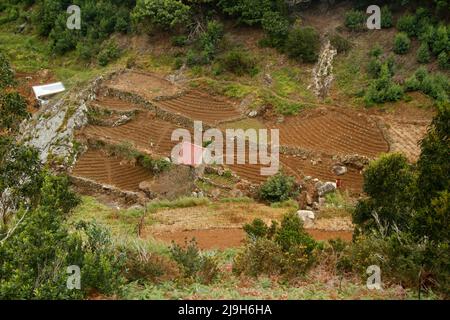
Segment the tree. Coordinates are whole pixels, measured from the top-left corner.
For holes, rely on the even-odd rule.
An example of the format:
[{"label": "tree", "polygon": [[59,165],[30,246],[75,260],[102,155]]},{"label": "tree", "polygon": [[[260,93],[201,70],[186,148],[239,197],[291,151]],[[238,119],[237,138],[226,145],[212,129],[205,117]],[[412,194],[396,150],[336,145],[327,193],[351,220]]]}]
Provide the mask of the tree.
[{"label": "tree", "polygon": [[434,36],[434,40],[432,44],[432,49],[433,53],[437,56],[438,55],[442,52],[446,50],[450,50],[450,48],[448,36],[448,32],[446,26],[442,25],[437,28]]},{"label": "tree", "polygon": [[392,81],[392,74],[389,67],[389,63],[385,62],[382,66],[380,71],[379,78],[372,80],[370,85],[365,95],[364,100],[368,106],[372,105],[375,103],[383,103],[389,101],[397,101],[402,98],[404,93],[402,87]]},{"label": "tree", "polygon": [[402,32],[400,32],[395,36],[394,45],[394,52],[397,54],[404,54],[408,52],[410,48],[411,42],[406,33]]},{"label": "tree", "polygon": [[364,171],[364,191],[368,197],[359,201],[353,214],[353,221],[358,228],[359,232],[367,232],[374,228],[377,229],[380,225],[385,231],[389,233],[393,231],[395,225],[401,229],[407,225],[411,216],[413,207],[410,197],[410,193],[414,186],[414,176],[413,171],[405,156],[396,153],[385,155],[370,163],[369,167]]},{"label": "tree", "polygon": [[23,120],[29,117],[30,114],[27,110],[27,104],[25,100],[19,93],[15,92],[9,92],[0,94],[0,129],[9,129],[16,130],[21,122]]},{"label": "tree", "polygon": [[250,25],[260,24],[262,20],[264,15],[268,12],[274,11],[275,7],[275,1],[271,0],[219,0],[218,4],[221,9],[226,13],[232,16],[236,16],[240,22]]},{"label": "tree", "polygon": [[431,55],[429,47],[427,43],[425,42],[423,43],[422,43],[417,52],[417,61],[420,63],[429,63],[431,59]]},{"label": "tree", "polygon": [[365,15],[362,11],[356,10],[350,10],[352,11],[348,11],[345,15],[345,26],[352,31],[360,31],[364,29],[364,24],[366,20],[366,16]]},{"label": "tree", "polygon": [[381,9],[381,27],[384,28],[391,28],[393,25],[393,17],[392,13],[389,8],[389,7],[385,5]]},{"label": "tree", "polygon": [[284,45],[289,32],[289,21],[283,16],[279,13],[270,11],[265,13],[262,20],[262,27],[266,34],[267,34],[268,40],[270,46],[278,48],[282,48]]},{"label": "tree", "polygon": [[141,22],[148,23],[152,26],[158,28],[168,31],[183,25],[187,23],[190,15],[190,7],[177,0],[137,0],[135,9],[133,11],[132,16],[135,21],[139,23]]},{"label": "tree", "polygon": [[306,27],[302,28],[297,28],[292,30],[289,34],[286,43],[286,51],[291,58],[294,58],[302,62],[312,63],[317,61],[320,49],[320,36],[318,32],[314,28],[310,27]]}]

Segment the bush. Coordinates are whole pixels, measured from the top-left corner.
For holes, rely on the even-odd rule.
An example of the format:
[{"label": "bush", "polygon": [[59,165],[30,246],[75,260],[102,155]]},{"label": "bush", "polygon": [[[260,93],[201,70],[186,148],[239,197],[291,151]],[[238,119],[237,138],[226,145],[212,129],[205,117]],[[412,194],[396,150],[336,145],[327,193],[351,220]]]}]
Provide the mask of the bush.
[{"label": "bush", "polygon": [[187,43],[188,39],[187,36],[183,35],[180,35],[172,37],[171,42],[173,46],[180,47],[184,47]]},{"label": "bush", "polygon": [[351,48],[352,45],[350,41],[344,37],[336,33],[335,33],[331,35],[329,39],[330,40],[330,44],[336,49],[338,53],[344,53],[348,52]]},{"label": "bush", "polygon": [[265,201],[274,202],[279,202],[287,200],[292,197],[296,196],[298,192],[298,187],[296,186],[294,178],[287,176],[280,172],[274,176],[270,177],[259,189],[259,197]]},{"label": "bush", "polygon": [[381,9],[381,27],[384,28],[391,28],[393,25],[393,16],[388,6],[383,6]]},{"label": "bush", "polygon": [[416,19],[414,15],[406,14],[398,19],[397,25],[397,29],[401,32],[402,32],[406,33],[409,37],[413,37],[417,35],[416,33],[417,31]]},{"label": "bush", "polygon": [[255,59],[251,57],[248,53],[245,53],[239,50],[235,49],[226,53],[220,60],[221,67],[225,70],[239,76],[242,76],[246,74],[254,75],[257,71]]},{"label": "bush", "polygon": [[224,27],[220,22],[216,21],[210,21],[208,23],[206,31],[200,35],[199,42],[203,59],[206,59],[206,64],[212,61],[216,55],[217,51],[218,51],[218,47],[223,38],[224,34]]},{"label": "bush", "polygon": [[450,46],[448,36],[448,32],[446,26],[442,25],[436,29],[432,45],[432,49],[433,53],[437,56],[438,55],[442,52],[450,50]]},{"label": "bush", "polygon": [[411,42],[406,33],[399,33],[395,36],[394,45],[394,52],[397,54],[405,54],[409,51],[411,43]]},{"label": "bush", "polygon": [[243,251],[236,256],[233,265],[233,271],[237,274],[244,274],[252,276],[257,276],[261,274],[272,275],[283,275],[289,277],[294,277],[302,275],[312,266],[315,261],[316,255],[316,249],[319,249],[317,242],[308,235],[303,228],[303,224],[296,213],[291,213],[284,216],[280,228],[274,221],[270,228],[260,220],[256,219],[251,224],[246,226],[246,231],[249,237],[248,241]]},{"label": "bush", "polygon": [[372,105],[376,103],[380,104],[389,101],[398,101],[402,98],[404,93],[402,87],[391,80],[392,76],[389,70],[389,67],[386,61],[382,66],[379,78],[372,80],[372,81],[366,93],[364,98],[365,102],[368,106]]},{"label": "bush", "polygon": [[289,21],[283,16],[277,12],[268,12],[264,14],[262,21],[262,27],[266,34],[268,43],[270,46],[278,48],[283,48],[287,38],[289,31]]},{"label": "bush", "polygon": [[363,11],[355,10],[350,10],[352,11],[348,11],[345,15],[345,26],[352,31],[360,31],[364,29],[366,20],[366,16]]},{"label": "bush", "polygon": [[22,121],[30,116],[29,112],[27,110],[27,102],[19,93],[15,92],[10,92],[6,93],[0,93],[0,129],[9,129],[16,130]]},{"label": "bush", "polygon": [[99,65],[103,67],[107,66],[110,62],[117,60],[120,57],[121,53],[120,49],[114,41],[112,41],[107,43],[105,47],[102,49],[98,55],[98,61]]},{"label": "bush", "polygon": [[190,11],[190,7],[177,0],[136,0],[136,6],[132,14],[134,21],[138,23],[147,23],[156,28],[167,30],[172,30],[187,23],[189,19]]},{"label": "bush", "polygon": [[440,68],[444,70],[449,69],[450,69],[450,58],[447,52],[443,51],[439,54],[438,59],[438,64]]},{"label": "bush", "polygon": [[195,239],[192,239],[188,244],[186,240],[184,248],[173,242],[170,251],[171,257],[176,261],[183,271],[184,277],[189,280],[198,281],[205,284],[209,284],[215,280],[219,273],[218,265],[216,259],[213,257],[201,254],[197,246]]},{"label": "bush", "polygon": [[285,50],[290,57],[298,60],[302,62],[312,63],[317,61],[320,49],[320,35],[314,28],[310,27],[305,27],[303,28],[298,28],[294,29],[289,33],[288,38],[286,42],[286,46]]},{"label": "bush", "polygon": [[13,85],[15,84],[14,77],[14,73],[9,62],[5,56],[1,51],[0,54],[0,90]]},{"label": "bush", "polygon": [[429,47],[427,43],[425,42],[423,43],[422,43],[417,52],[417,61],[424,64],[429,63],[431,60],[431,55]]},{"label": "bush", "polygon": [[269,0],[219,0],[218,3],[219,7],[226,13],[230,15],[238,17],[238,21],[249,25],[253,25],[260,24],[263,17],[266,13],[271,12],[275,9],[273,5],[275,1]]}]

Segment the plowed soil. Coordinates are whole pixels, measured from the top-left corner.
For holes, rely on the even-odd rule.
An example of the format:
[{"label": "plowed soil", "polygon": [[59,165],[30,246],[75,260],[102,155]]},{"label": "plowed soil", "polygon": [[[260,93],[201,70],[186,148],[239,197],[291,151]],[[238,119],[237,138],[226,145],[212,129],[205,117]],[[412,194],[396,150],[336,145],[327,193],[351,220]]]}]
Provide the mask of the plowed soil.
[{"label": "plowed soil", "polygon": [[115,127],[110,127],[91,125],[88,126],[81,132],[88,137],[97,138],[103,138],[115,143],[131,142],[140,149],[152,154],[157,154],[166,156],[170,156],[171,151],[173,147],[178,142],[172,142],[171,137],[173,130],[177,129],[178,127],[171,123],[157,118],[150,112],[140,112],[135,119],[123,125]]},{"label": "plowed soil", "polygon": [[351,115],[347,113],[324,109],[320,109],[304,116],[290,117],[286,118],[284,122],[280,124],[272,124],[271,127],[280,130],[280,144],[288,146],[299,147],[306,149],[325,153],[330,155],[337,154],[358,154],[370,157],[374,157],[383,152],[387,152],[389,147],[383,136],[381,131],[374,122],[368,121],[366,117],[362,115]]},{"label": "plowed soil", "polygon": [[106,96],[98,96],[97,99],[92,102],[93,106],[117,112],[127,112],[142,109],[140,106],[131,103],[114,97]]},{"label": "plowed soil", "polygon": [[213,124],[216,122],[226,121],[239,118],[241,115],[239,111],[235,109],[232,105],[223,100],[215,98],[206,93],[195,90],[191,90],[178,97],[157,102],[157,105],[166,110],[177,114],[181,114],[197,121],[202,121],[209,124]]},{"label": "plowed soil", "polygon": [[115,77],[106,83],[106,86],[118,90],[126,92],[131,92],[139,95],[150,101],[156,98],[173,96],[182,92],[181,88],[158,76],[153,74],[136,72],[137,71],[128,71]]},{"label": "plowed soil", "polygon": [[149,171],[141,167],[133,165],[115,157],[111,157],[98,150],[89,150],[83,154],[77,162],[71,174],[75,176],[89,179],[105,185],[111,185],[126,191],[139,191],[139,182],[150,180],[152,176]]}]

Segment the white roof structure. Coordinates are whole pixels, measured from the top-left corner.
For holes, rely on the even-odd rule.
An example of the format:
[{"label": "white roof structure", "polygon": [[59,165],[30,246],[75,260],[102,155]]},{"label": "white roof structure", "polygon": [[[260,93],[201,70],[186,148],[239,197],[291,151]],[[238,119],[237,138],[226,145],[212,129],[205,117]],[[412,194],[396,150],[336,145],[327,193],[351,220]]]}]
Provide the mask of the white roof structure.
[{"label": "white roof structure", "polygon": [[62,82],[56,82],[58,83],[54,83],[40,86],[33,86],[32,88],[35,95],[38,99],[42,97],[50,96],[51,95],[65,91],[65,88]]}]

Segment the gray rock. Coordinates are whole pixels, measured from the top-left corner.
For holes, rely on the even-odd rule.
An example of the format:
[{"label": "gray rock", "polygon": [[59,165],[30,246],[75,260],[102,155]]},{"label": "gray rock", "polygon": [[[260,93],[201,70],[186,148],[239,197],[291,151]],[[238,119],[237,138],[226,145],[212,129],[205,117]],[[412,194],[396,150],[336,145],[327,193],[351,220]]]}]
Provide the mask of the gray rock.
[{"label": "gray rock", "polygon": [[258,116],[258,112],[256,110],[252,110],[254,111],[249,112],[248,116],[252,118],[257,117]]},{"label": "gray rock", "polygon": [[314,212],[310,210],[298,210],[297,213],[298,217],[304,222],[305,226],[311,225],[314,224],[315,216]]},{"label": "gray rock", "polygon": [[331,192],[334,192],[336,189],[337,188],[336,183],[332,182],[325,182],[323,185],[318,188],[317,189],[319,196],[322,196]]},{"label": "gray rock", "polygon": [[348,172],[347,167],[340,165],[336,165],[334,166],[333,166],[332,170],[334,174],[339,176],[342,175],[343,175]]}]

